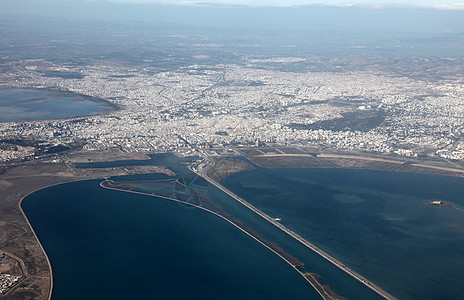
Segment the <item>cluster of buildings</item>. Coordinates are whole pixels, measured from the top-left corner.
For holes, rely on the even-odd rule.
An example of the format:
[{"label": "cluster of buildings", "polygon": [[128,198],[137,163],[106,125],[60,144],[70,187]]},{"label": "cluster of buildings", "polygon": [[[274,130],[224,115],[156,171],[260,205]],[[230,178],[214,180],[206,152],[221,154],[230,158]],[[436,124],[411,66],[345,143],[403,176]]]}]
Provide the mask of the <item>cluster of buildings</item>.
[{"label": "cluster of buildings", "polygon": [[[0,80],[10,87],[51,88],[107,99],[122,108],[104,115],[49,121],[6,122],[0,124],[0,136],[10,138],[31,138],[58,145],[65,145],[81,141],[86,149],[119,148],[123,151],[173,151],[191,153],[197,148],[278,145],[297,145],[320,144],[343,150],[363,151],[410,156],[436,156],[456,160],[464,160],[464,107],[461,102],[464,97],[463,78],[459,77],[428,81],[365,71],[339,73],[331,72],[316,72],[294,73],[234,65],[205,66],[193,65],[159,73],[149,72],[149,68],[132,69],[113,65],[100,65],[92,67],[54,66],[61,70],[84,73],[84,78],[43,77],[34,66],[42,63],[32,60],[17,64],[12,72],[0,74]],[[343,128],[344,120],[365,112],[381,115],[383,122],[371,126],[369,118],[354,121],[367,123],[363,129],[353,128],[348,120]],[[32,156],[31,149],[8,149],[0,146],[0,160],[8,160]],[[339,128],[330,128],[331,120],[342,120]]]},{"label": "cluster of buildings", "polygon": [[[17,276],[0,272],[0,295],[6,294],[10,289],[20,281],[21,281],[23,277],[21,276]],[[6,257],[5,253],[0,253],[0,266],[2,262],[2,260]]]},{"label": "cluster of buildings", "polygon": [[0,273],[0,294],[4,294],[20,281],[22,278],[22,276],[15,276],[13,275]]}]

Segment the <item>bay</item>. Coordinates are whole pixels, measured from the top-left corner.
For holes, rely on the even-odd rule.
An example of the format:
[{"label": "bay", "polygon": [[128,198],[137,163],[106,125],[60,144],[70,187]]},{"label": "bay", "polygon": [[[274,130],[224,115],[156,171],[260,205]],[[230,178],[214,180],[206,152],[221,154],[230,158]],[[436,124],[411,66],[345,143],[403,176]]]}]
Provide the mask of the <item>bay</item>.
[{"label": "bay", "polygon": [[187,184],[188,188],[198,191],[240,222],[244,227],[249,228],[258,234],[262,239],[275,244],[285,250],[287,254],[299,260],[303,265],[300,267],[301,271],[316,274],[320,283],[327,286],[336,294],[349,299],[381,299],[381,297],[361,283],[334,265],[264,219],[220,190],[186,168],[183,163],[192,161],[195,157],[180,158],[170,153],[149,154],[150,160],[116,161],[75,164],[77,168],[94,168],[117,167],[137,165],[163,165],[168,167],[177,174],[173,177],[157,174],[152,174],[111,178],[117,182],[122,182],[123,187],[150,194],[155,193],[159,195],[176,198],[175,184],[170,186],[165,182],[148,182],[160,180],[176,179]]},{"label": "bay", "polygon": [[451,204],[460,209],[464,208],[464,179],[434,175],[381,171],[341,169],[258,169],[229,175],[221,183],[255,206],[271,216],[281,218],[280,222],[395,296],[404,299],[455,299],[464,298],[464,289],[461,282],[464,277],[464,212],[457,209],[429,205],[425,201],[438,200]]},{"label": "bay", "polygon": [[[65,184],[51,187],[35,192],[24,199],[22,203],[23,208],[50,259],[53,271],[54,286],[52,299],[321,299],[316,291],[294,270],[280,258],[228,223],[207,212],[159,198],[103,189],[99,186],[99,179]],[[165,175],[155,175],[151,178],[165,178]]]}]

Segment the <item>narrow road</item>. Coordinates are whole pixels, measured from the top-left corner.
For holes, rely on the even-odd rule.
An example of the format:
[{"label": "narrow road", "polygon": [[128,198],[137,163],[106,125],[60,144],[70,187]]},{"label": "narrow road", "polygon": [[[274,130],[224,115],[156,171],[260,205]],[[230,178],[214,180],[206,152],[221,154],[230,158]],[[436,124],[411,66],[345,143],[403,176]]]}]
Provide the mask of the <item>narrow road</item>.
[{"label": "narrow road", "polygon": [[297,240],[308,248],[315,252],[326,259],[330,262],[368,287],[381,296],[386,299],[397,299],[385,291],[378,286],[371,282],[342,263],[333,257],[323,251],[297,234],[284,226],[271,217],[261,211],[214,180],[213,180],[206,175],[206,170],[209,168],[204,168],[201,173],[196,173],[206,179],[210,183],[245,206],[283,231]]}]

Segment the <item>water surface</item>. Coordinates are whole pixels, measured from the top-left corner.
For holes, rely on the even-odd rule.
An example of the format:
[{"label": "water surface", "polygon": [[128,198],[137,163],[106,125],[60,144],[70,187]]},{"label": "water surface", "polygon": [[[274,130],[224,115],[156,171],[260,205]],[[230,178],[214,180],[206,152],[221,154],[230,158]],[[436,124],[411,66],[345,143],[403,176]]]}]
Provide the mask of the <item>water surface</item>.
[{"label": "water surface", "polygon": [[281,223],[293,230],[389,292],[402,299],[464,299],[464,288],[461,281],[464,276],[464,212],[454,209],[432,206],[425,203],[426,200],[440,200],[454,205],[459,208],[464,208],[464,179],[450,177],[409,173],[362,170],[332,169],[258,169],[231,175],[223,180],[224,185],[272,217],[278,217],[282,219]]},{"label": "water surface", "polygon": [[[164,165],[177,172],[175,178],[187,184],[188,188],[192,188],[205,195],[210,200],[235,219],[240,221],[243,226],[249,228],[255,232],[262,238],[282,248],[291,256],[300,261],[303,265],[300,269],[305,272],[316,273],[320,278],[320,282],[328,286],[337,294],[350,299],[380,299],[380,297],[371,290],[326,260],[297,241],[226,194],[187,169],[182,163],[195,158],[179,158],[170,153],[150,155],[150,160],[120,161],[78,164],[77,168],[93,168],[118,167],[132,165]],[[189,198],[188,191],[176,190],[175,185],[164,182],[146,182],[150,180],[168,179],[170,177],[163,175],[139,175],[135,176],[126,176],[122,178],[111,178],[117,181],[124,181],[123,188],[129,188],[148,193],[154,193],[165,196],[185,199]]]},{"label": "water surface", "polygon": [[[159,198],[101,189],[97,180],[59,185],[38,191],[25,198],[22,205],[49,257],[52,265],[54,281],[53,299],[321,299],[316,291],[294,270],[274,254],[228,223],[204,211]],[[161,178],[165,175],[151,175]]]},{"label": "water surface", "polygon": [[0,122],[11,121],[54,119],[72,117],[94,115],[110,109],[115,109],[115,106],[103,100],[77,94],[41,89],[2,88],[0,88]]}]

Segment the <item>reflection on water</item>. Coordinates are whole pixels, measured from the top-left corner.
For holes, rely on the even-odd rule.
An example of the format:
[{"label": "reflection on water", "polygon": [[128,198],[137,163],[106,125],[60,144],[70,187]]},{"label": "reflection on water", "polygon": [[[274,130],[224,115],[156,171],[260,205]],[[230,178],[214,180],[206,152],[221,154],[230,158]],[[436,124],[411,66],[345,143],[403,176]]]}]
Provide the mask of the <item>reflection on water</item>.
[{"label": "reflection on water", "polygon": [[281,218],[281,223],[304,237],[372,281],[401,299],[464,299],[464,289],[461,282],[464,275],[464,213],[451,207],[432,206],[426,203],[427,199],[440,199],[457,208],[464,207],[464,179],[450,177],[408,173],[379,171],[336,169],[258,169],[231,175],[223,180],[224,185],[269,215]]},{"label": "reflection on water", "polygon": [[97,99],[72,93],[68,93],[48,90],[38,89],[0,88],[0,122],[11,121],[51,119],[70,117],[93,115],[107,110],[114,109],[115,106]]},{"label": "reflection on water", "polygon": [[[29,195],[22,203],[23,208],[51,260],[54,282],[53,299],[320,299],[319,295],[302,277],[279,258],[230,224],[203,210],[190,208],[159,198],[99,188],[100,181],[94,180],[60,185],[44,189]],[[151,179],[164,179],[164,175],[155,175]]]},{"label": "reflection on water", "polygon": [[353,299],[376,299],[381,298],[368,288],[332,264],[297,241],[232,198],[188,170],[182,163],[196,158],[179,158],[169,153],[150,155],[150,160],[136,161],[121,161],[77,164],[76,167],[83,168],[93,167],[97,168],[126,166],[131,165],[164,165],[175,171],[177,175],[170,180],[166,175],[147,175],[127,176],[120,178],[112,178],[111,187],[157,195],[200,205],[224,217],[248,232],[256,238],[295,264],[302,273],[311,273],[321,284],[328,285],[336,294]]}]

